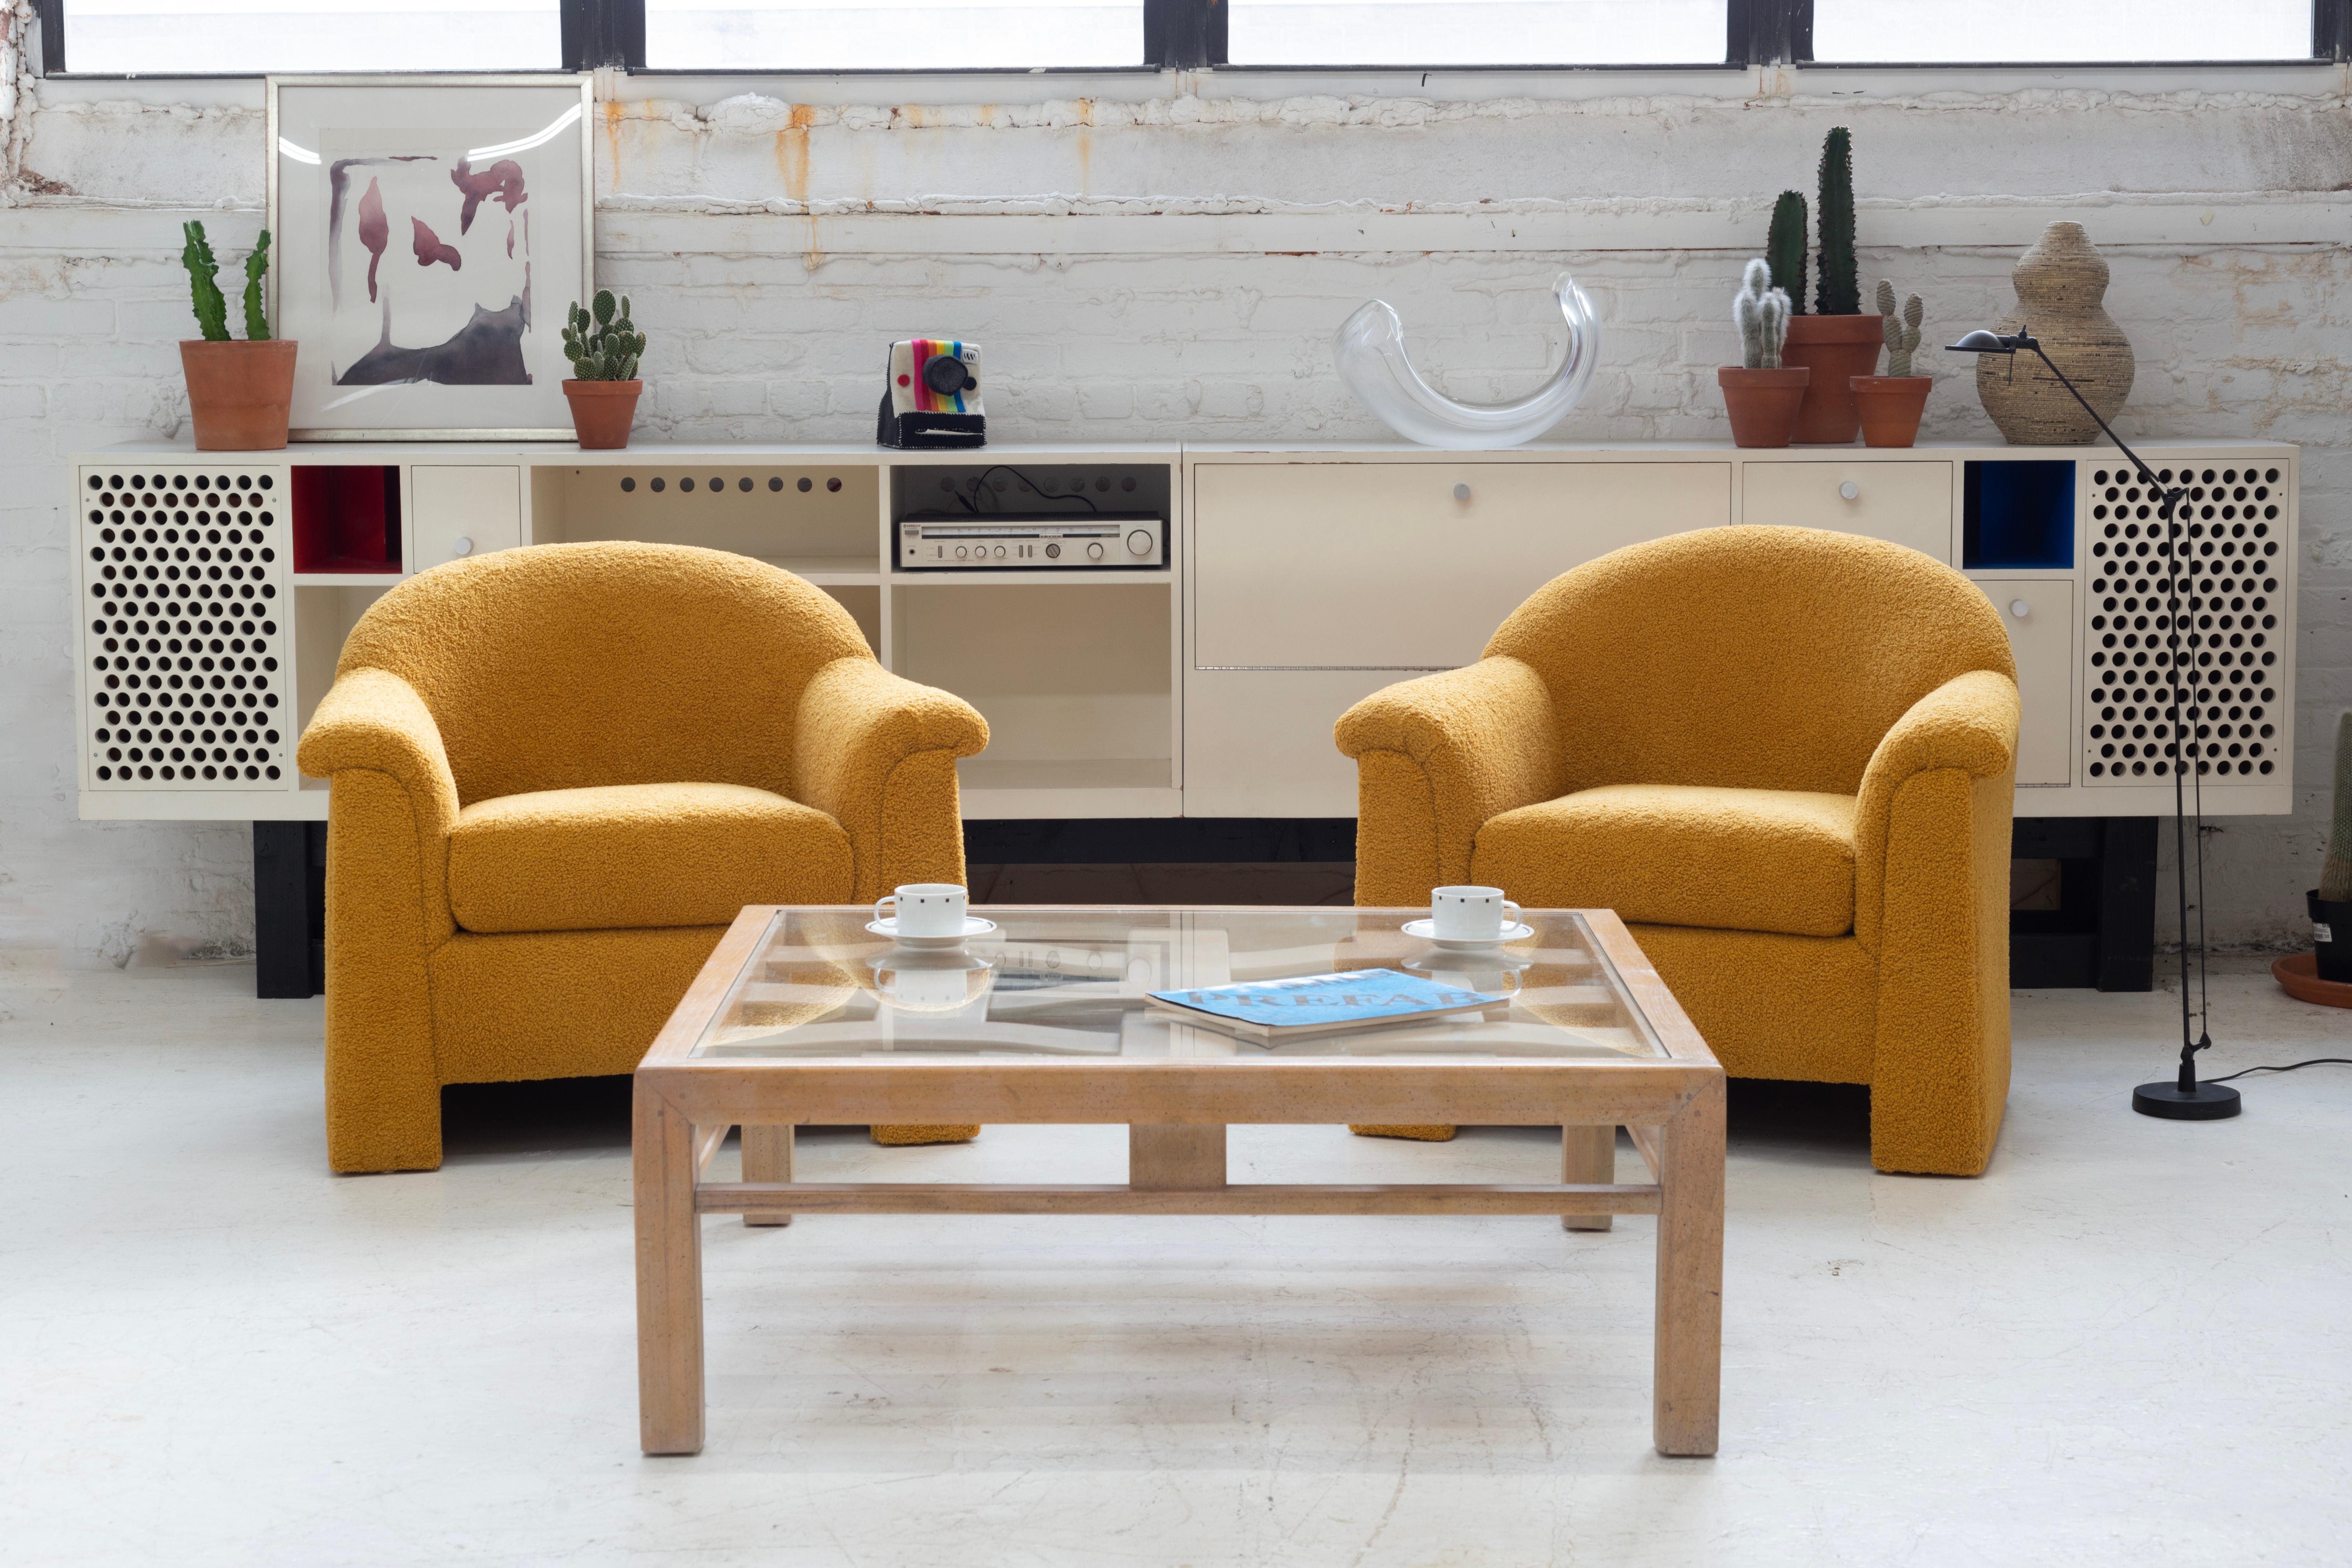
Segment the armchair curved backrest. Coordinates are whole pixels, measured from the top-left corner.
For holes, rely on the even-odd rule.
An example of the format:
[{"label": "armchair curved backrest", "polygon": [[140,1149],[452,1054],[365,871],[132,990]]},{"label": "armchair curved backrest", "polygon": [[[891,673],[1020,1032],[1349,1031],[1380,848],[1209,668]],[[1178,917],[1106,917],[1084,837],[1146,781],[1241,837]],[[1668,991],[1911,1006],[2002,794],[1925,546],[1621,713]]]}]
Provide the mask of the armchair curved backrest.
[{"label": "armchair curved backrest", "polygon": [[1706,785],[1856,794],[1877,747],[1915,704],[1955,677],[1981,669],[2014,679],[2015,664],[1999,612],[1960,572],[1912,549],[1847,534],[1796,528],[1736,527],[1700,529],[1621,549],[1559,576],[1530,597],[1500,627],[1485,652],[1529,665],[1550,694],[1560,737],[1573,737],[1561,791],[1620,783]]},{"label": "armchair curved backrest", "polygon": [[741,556],[681,546],[617,542],[550,545],[504,550],[425,570],[386,593],[362,617],[344,645],[336,678],[373,668],[397,675],[417,692],[438,729],[460,804],[528,791],[678,781],[735,783],[788,795],[802,695],[819,671],[839,659],[875,661],[853,617],[825,592],[780,570]]}]

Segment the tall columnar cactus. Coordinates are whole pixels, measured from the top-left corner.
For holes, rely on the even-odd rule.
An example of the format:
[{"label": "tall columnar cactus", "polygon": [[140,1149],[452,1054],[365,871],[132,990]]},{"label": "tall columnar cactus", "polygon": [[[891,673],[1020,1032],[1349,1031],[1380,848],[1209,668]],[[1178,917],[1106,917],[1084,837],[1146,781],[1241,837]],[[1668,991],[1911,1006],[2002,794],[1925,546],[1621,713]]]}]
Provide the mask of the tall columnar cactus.
[{"label": "tall columnar cactus", "polygon": [[[184,224],[184,248],[181,259],[190,277],[193,308],[205,341],[229,341],[226,300],[217,283],[218,266],[201,222],[192,221]],[[262,281],[268,271],[270,234],[265,229],[245,264],[247,282],[243,301],[248,340],[266,340],[271,337],[262,302]]]},{"label": "tall columnar cactus", "polygon": [[1819,247],[1815,310],[1822,315],[1850,315],[1861,313],[1855,240],[1855,223],[1850,131],[1837,126],[1827,132],[1820,162],[1818,207]]},{"label": "tall columnar cactus", "polygon": [[1803,195],[1792,190],[1781,193],[1775,204],[1768,233],[1765,258],[1778,285],[1790,294],[1792,313],[1804,313],[1808,267],[1808,208]]},{"label": "tall columnar cactus", "polygon": [[2340,717],[2336,751],[2333,824],[2319,882],[2319,897],[2326,903],[2352,902],[2352,712]]},{"label": "tall columnar cactus", "polygon": [[182,261],[189,273],[194,311],[205,341],[226,341],[231,337],[226,323],[226,302],[217,284],[218,265],[210,247],[202,223],[194,221],[184,223],[184,247]]},{"label": "tall columnar cactus", "polygon": [[1770,267],[1761,258],[1755,258],[1746,265],[1741,290],[1735,297],[1733,317],[1742,339],[1744,369],[1781,369],[1781,351],[1787,337],[1790,303],[1786,292],[1772,286]]},{"label": "tall columnar cactus", "polygon": [[1913,355],[1920,345],[1924,307],[1919,295],[1909,295],[1898,319],[1894,287],[1889,280],[1880,279],[1876,288],[1876,307],[1883,319],[1882,329],[1887,351],[1887,375],[1894,378],[1913,376]]},{"label": "tall columnar cactus", "polygon": [[572,361],[578,381],[635,381],[639,359],[646,345],[646,337],[634,327],[628,298],[600,288],[593,298],[592,309],[585,309],[576,301],[572,304],[562,336],[565,356]]},{"label": "tall columnar cactus", "polygon": [[247,257],[245,264],[246,284],[242,301],[248,340],[268,340],[271,337],[263,303],[263,281],[268,270],[270,233],[266,228],[260,232],[257,247]]}]

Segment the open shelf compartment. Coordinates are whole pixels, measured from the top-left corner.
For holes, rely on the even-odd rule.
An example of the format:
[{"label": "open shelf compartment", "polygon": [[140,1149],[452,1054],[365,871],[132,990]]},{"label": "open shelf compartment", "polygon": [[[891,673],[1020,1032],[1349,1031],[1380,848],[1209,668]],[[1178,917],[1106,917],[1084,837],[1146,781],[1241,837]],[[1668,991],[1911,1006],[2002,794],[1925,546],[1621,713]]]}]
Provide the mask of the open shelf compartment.
[{"label": "open shelf compartment", "polygon": [[400,472],[397,465],[295,465],[291,466],[292,567],[295,575],[397,576],[403,570],[403,534]]}]

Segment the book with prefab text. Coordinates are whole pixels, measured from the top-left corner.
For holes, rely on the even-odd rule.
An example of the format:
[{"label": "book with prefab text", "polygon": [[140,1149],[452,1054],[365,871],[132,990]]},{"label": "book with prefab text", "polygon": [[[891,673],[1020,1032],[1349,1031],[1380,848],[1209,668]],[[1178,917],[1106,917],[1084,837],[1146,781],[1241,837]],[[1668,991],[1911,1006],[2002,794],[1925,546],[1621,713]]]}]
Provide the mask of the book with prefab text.
[{"label": "book with prefab text", "polygon": [[1209,988],[1148,992],[1150,1011],[1221,1028],[1251,1040],[1266,1042],[1434,1018],[1508,1003],[1508,996],[1484,993],[1393,970],[1377,968]]}]

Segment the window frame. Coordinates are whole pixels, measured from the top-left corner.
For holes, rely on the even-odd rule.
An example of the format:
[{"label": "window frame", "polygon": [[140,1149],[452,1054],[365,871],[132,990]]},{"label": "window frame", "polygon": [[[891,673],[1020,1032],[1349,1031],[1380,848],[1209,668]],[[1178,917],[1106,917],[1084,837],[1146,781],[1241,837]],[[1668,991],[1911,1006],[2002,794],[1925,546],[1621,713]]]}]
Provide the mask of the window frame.
[{"label": "window frame", "polygon": [[[1130,66],[1038,68],[1046,75],[1104,75],[1203,68],[1251,73],[1394,72],[1714,71],[1792,65],[1824,70],[1928,70],[1979,71],[2010,68],[2137,69],[2244,68],[2352,62],[2352,0],[2313,0],[2312,50],[2308,56],[2273,60],[2063,61],[2060,60],[1821,62],[1812,58],[1814,0],[1727,0],[1725,56],[1722,61],[1625,65],[1499,63],[1480,66],[1232,65],[1227,57],[1227,0],[1142,0],[1141,58]],[[612,69],[647,74],[645,0],[560,0],[562,71]],[[919,75],[1005,75],[1019,68],[933,69],[751,67],[658,71],[660,75],[788,76]],[[44,76],[71,77],[66,45],[66,19],[71,0],[34,0]]]}]

